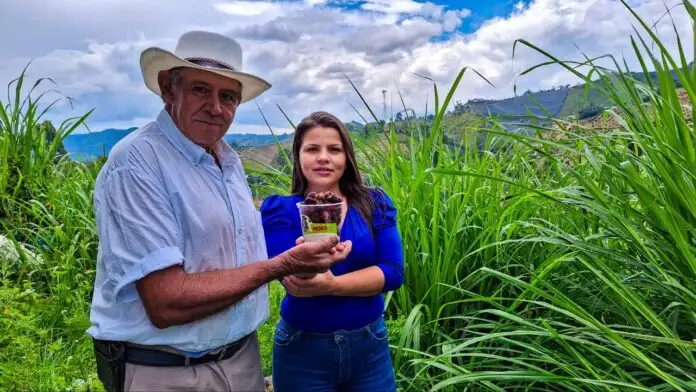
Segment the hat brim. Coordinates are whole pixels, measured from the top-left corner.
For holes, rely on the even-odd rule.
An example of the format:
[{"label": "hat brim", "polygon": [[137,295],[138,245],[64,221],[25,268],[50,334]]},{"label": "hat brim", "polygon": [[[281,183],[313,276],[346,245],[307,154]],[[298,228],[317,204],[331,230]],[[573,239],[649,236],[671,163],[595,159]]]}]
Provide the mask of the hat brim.
[{"label": "hat brim", "polygon": [[263,79],[251,74],[242,72],[202,66],[192,63],[180,58],[168,51],[158,48],[148,48],[141,53],[140,60],[140,66],[144,81],[147,87],[157,95],[161,96],[158,80],[158,75],[161,70],[168,70],[177,67],[188,67],[207,71],[239,81],[242,86],[242,91],[240,104],[255,98],[270,88],[272,85]]}]

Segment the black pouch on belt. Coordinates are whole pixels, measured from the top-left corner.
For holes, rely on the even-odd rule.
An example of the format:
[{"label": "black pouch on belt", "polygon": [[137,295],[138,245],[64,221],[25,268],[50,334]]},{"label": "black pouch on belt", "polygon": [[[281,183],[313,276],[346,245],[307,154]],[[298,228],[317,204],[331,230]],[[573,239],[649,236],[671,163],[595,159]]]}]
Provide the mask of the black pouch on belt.
[{"label": "black pouch on belt", "polygon": [[98,340],[93,339],[97,370],[97,374],[104,387],[107,392],[124,392],[125,367],[125,355],[126,345],[122,342]]}]

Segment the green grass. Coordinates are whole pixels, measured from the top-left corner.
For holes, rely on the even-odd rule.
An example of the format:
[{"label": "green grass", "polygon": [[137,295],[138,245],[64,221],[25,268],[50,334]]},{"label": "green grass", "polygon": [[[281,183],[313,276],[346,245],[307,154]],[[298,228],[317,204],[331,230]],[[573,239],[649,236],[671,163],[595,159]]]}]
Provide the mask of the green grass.
[{"label": "green grass", "polygon": [[270,316],[268,321],[258,330],[258,334],[263,362],[263,371],[264,375],[270,375],[272,370],[271,367],[271,359],[275,326],[279,318],[280,307],[280,303],[284,295],[284,290],[282,286],[279,282],[273,282],[269,284],[270,306]]},{"label": "green grass", "polygon": [[[587,60],[585,74],[576,70],[577,63],[561,60],[524,40],[517,41],[514,50],[535,50],[549,60],[523,73],[543,72],[544,65],[563,66],[620,109],[619,129],[597,133],[569,123],[563,139],[550,139],[544,126],[533,125],[534,137],[506,134],[495,121],[451,123],[445,114],[465,68],[442,97],[437,89],[433,124],[408,120],[398,134],[393,127],[372,130],[368,139],[355,138],[366,181],[384,188],[396,203],[406,259],[406,284],[387,297],[391,342],[400,391],[696,391],[696,141],[692,122],[686,122],[675,93],[674,74],[680,80],[692,103],[696,101],[696,74],[683,54],[683,46],[696,43],[677,41],[678,53],[670,56],[657,36],[626,7],[637,28],[629,40],[641,65],[657,69],[657,82],[633,80],[622,61],[605,56],[612,69],[598,66],[598,59]],[[0,156],[0,180],[3,187],[3,231],[42,250],[43,265],[24,261],[0,266],[0,326],[0,390],[52,390],[94,384],[92,357],[85,334],[97,241],[91,209],[91,190],[100,164],[82,165],[39,152],[27,159],[23,149],[41,149],[41,128],[35,112],[1,123],[0,151],[14,151]],[[248,164],[256,196],[289,192],[287,169]],[[269,370],[273,326],[282,289],[274,285],[273,319],[260,330],[265,371]],[[688,12],[694,22],[696,11],[689,1],[670,12]],[[14,113],[16,100],[7,100],[4,111]],[[456,146],[446,135],[463,134]],[[73,125],[58,128],[57,134],[68,132]]]}]

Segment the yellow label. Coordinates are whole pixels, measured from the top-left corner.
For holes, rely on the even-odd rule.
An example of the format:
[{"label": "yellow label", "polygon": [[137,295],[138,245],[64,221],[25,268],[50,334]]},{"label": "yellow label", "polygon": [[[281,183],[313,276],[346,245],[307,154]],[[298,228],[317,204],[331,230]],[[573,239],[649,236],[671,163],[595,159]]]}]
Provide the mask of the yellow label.
[{"label": "yellow label", "polygon": [[306,230],[304,234],[337,234],[338,232],[337,228],[337,224],[333,223],[313,223],[309,225],[307,232]]}]

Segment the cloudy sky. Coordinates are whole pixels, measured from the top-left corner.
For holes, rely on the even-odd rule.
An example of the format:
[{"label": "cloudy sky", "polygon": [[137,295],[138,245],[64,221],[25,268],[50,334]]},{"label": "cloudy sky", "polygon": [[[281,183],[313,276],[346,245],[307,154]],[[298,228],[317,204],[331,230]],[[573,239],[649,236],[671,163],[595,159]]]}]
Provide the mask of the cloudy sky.
[{"label": "cloudy sky", "polygon": [[[579,60],[586,56],[613,54],[636,66],[629,39],[637,22],[619,0],[457,0],[426,2],[411,0],[305,0],[283,1],[167,0],[0,0],[0,69],[1,101],[6,102],[6,86],[31,61],[28,78],[51,77],[57,85],[45,85],[74,100],[72,108],[66,99],[51,112],[49,118],[59,121],[95,109],[87,124],[93,132],[112,127],[142,126],[160,111],[161,101],[144,87],[138,63],[141,50],[156,45],[172,51],[180,34],[194,28],[224,33],[239,40],[244,50],[244,70],[261,75],[274,86],[269,92],[240,108],[230,133],[267,133],[259,107],[277,133],[290,131],[278,105],[296,122],[315,109],[334,112],[346,121],[361,120],[353,107],[367,117],[369,113],[345,77],[355,84],[378,116],[382,116],[383,90],[387,90],[387,116],[403,109],[399,91],[408,107],[422,115],[427,106],[432,111],[432,82],[417,75],[433,79],[442,97],[463,66],[474,68],[491,81],[493,88],[473,73],[467,73],[455,96],[455,100],[510,97],[516,84],[519,92],[577,83],[577,79],[560,67],[547,67],[521,77],[522,70],[546,60],[536,51],[519,45],[513,59],[513,42],[522,38],[564,60]],[[634,10],[655,26],[670,48],[674,48],[672,19],[686,42],[693,42],[690,20],[677,0],[627,0]],[[666,8],[675,6],[671,15],[663,18]],[[687,44],[687,54],[693,59],[692,47]]]}]

